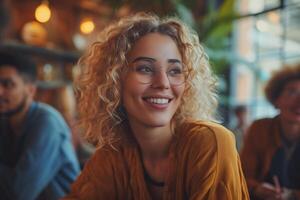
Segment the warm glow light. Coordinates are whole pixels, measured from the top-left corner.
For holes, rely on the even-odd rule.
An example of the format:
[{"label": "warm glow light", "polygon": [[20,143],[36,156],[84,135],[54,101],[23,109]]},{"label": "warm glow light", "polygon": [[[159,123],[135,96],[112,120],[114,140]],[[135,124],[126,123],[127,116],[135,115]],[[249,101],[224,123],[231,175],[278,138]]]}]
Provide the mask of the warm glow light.
[{"label": "warm glow light", "polygon": [[274,12],[269,12],[267,15],[268,18],[272,23],[277,24],[280,22],[280,15],[278,13]]},{"label": "warm glow light", "polygon": [[23,39],[25,43],[32,45],[41,46],[45,46],[47,42],[47,32],[45,28],[43,27],[41,23],[34,21],[29,22],[25,23],[22,29],[22,39]]},{"label": "warm glow light", "polygon": [[89,19],[87,19],[81,22],[83,23],[80,24],[80,28],[81,32],[85,34],[89,34],[90,33],[94,30],[95,26],[93,21]]},{"label": "warm glow light", "polygon": [[48,21],[50,19],[51,15],[51,11],[48,5],[48,2],[47,1],[43,1],[36,9],[35,12],[35,16],[36,20],[42,23],[44,23]]}]

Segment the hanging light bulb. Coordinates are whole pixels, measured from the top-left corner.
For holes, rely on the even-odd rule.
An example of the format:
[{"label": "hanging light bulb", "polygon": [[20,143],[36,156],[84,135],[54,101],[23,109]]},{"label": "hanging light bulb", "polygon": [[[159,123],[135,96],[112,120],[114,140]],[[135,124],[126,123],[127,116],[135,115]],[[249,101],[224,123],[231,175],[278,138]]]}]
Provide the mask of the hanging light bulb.
[{"label": "hanging light bulb", "polygon": [[91,33],[94,29],[95,28],[95,24],[94,24],[93,20],[89,19],[86,19],[82,20],[82,21],[80,25],[80,29],[82,33],[87,34]]},{"label": "hanging light bulb", "polygon": [[46,0],[45,0],[36,8],[35,12],[35,16],[36,20],[42,23],[44,23],[48,21],[50,19],[51,15],[51,11],[49,7],[49,2]]}]

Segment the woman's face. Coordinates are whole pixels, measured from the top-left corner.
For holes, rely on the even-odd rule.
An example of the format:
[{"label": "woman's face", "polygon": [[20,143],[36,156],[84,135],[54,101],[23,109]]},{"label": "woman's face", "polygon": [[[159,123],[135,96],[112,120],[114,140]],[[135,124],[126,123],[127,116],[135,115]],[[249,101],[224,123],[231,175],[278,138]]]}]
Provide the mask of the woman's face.
[{"label": "woman's face", "polygon": [[287,121],[293,122],[300,123],[300,80],[296,80],[288,83],[284,88],[281,94],[275,102],[277,107],[280,111],[281,118]]},{"label": "woman's face", "polygon": [[130,123],[146,127],[161,127],[168,126],[180,104],[183,92],[185,88],[183,66],[181,55],[174,41],[168,36],[157,33],[151,33],[144,36],[137,41],[128,55],[129,72],[124,79],[123,86],[123,91],[122,95],[123,99],[123,104],[126,110]]}]

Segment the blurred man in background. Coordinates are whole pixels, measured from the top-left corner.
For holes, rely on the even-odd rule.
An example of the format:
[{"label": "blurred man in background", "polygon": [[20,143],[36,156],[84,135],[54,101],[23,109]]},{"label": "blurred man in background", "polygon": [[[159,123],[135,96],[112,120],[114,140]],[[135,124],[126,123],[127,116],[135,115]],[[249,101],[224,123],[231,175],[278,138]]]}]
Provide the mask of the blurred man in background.
[{"label": "blurred man in background", "polygon": [[36,67],[31,61],[24,57],[6,53],[0,51],[0,189],[1,199],[22,200],[31,200],[38,199],[49,200],[55,200],[59,198],[69,191],[69,186],[77,176],[79,172],[79,165],[72,145],[70,131],[63,118],[56,110],[51,107],[41,103],[34,102],[33,99],[36,89],[35,83],[36,77]]},{"label": "blurred man in background", "polygon": [[243,145],[244,135],[248,126],[248,111],[246,105],[239,105],[234,108],[235,122],[230,128],[234,134],[236,139],[236,146],[239,153]]}]

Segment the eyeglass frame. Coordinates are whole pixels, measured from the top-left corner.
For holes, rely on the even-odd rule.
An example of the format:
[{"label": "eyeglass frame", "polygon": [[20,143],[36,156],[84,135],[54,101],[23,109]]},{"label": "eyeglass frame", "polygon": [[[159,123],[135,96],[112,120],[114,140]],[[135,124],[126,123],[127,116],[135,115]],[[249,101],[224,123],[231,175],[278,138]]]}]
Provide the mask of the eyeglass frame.
[{"label": "eyeglass frame", "polygon": [[[133,66],[130,66],[130,65],[128,62],[127,65],[126,65],[130,72],[133,72],[134,74],[141,75],[149,75],[152,77],[149,79],[149,83],[148,81],[146,82],[141,81],[139,78],[137,78],[138,82],[142,84],[149,84],[153,83],[154,76],[158,75],[157,74],[157,71],[164,71],[162,70],[156,70],[158,69],[157,65],[154,64],[154,67],[151,68],[154,68],[153,72],[150,72],[154,74],[139,74],[137,68],[140,67],[146,67],[150,68],[149,64],[145,64]],[[188,69],[184,69],[185,67],[185,65],[184,65],[180,62],[182,66],[182,73],[184,77],[183,81],[178,84],[174,84],[170,79],[170,75],[167,71],[163,72],[167,75],[168,80],[170,84],[170,85],[175,86],[179,86],[183,84],[187,81],[188,78],[190,73]],[[146,60],[153,60],[150,58],[146,58]],[[164,67],[158,67],[161,69]],[[140,60],[141,60],[144,58],[142,57]],[[178,62],[175,58],[176,62]],[[152,62],[151,65],[152,66],[153,66]],[[132,61],[131,64],[133,63]],[[143,72],[146,73],[148,72]],[[171,60],[173,60],[172,58]],[[168,68],[169,70],[169,67]]]}]

